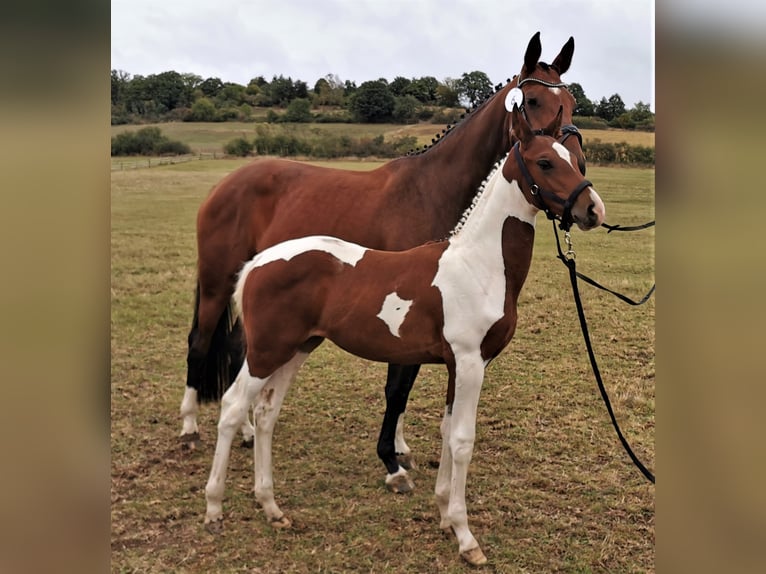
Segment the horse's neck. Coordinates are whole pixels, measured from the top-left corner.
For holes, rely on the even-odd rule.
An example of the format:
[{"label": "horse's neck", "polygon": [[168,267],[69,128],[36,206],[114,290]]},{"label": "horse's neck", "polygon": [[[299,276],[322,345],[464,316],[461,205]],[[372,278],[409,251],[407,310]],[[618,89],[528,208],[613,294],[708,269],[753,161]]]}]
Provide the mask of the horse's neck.
[{"label": "horse's neck", "polygon": [[526,200],[519,186],[518,177],[509,181],[504,177],[502,167],[499,167],[485,185],[485,189],[460,230],[450,239],[451,247],[464,253],[466,262],[470,265],[482,265],[484,260],[496,260],[498,256],[502,257],[503,245],[503,227],[507,217],[513,217],[529,225],[530,229],[534,229],[536,213],[539,211]]},{"label": "horse's neck", "polygon": [[509,84],[459,123],[446,135],[429,149],[417,155],[405,158],[409,180],[419,182],[418,188],[423,204],[436,211],[431,217],[442,224],[445,232],[451,229],[464,209],[469,205],[477,189],[493,165],[507,150],[509,144],[504,101]]}]

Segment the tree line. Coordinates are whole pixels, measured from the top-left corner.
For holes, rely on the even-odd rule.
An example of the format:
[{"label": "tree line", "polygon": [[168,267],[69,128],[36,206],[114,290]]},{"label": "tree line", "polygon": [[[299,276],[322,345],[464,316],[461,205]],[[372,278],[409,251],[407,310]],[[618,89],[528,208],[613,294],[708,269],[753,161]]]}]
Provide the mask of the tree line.
[{"label": "tree line", "polygon": [[[244,85],[224,81],[216,77],[206,78],[193,74],[170,71],[144,76],[132,76],[126,71],[111,69],[111,121],[112,125],[170,121],[213,122],[254,120],[257,108],[267,108],[265,119],[270,122],[302,122],[415,123],[419,121],[431,121],[435,123],[454,123],[466,107],[476,107],[502,85],[493,86],[488,76],[479,70],[465,73],[458,79],[447,78],[441,82],[431,76],[410,79],[398,76],[391,81],[381,78],[360,84],[329,74],[317,80],[311,88],[306,82],[279,75],[268,81],[262,76],[257,76]],[[580,83],[572,83],[567,85],[576,101],[575,114],[579,128],[618,128],[654,131],[654,115],[647,104],[639,102],[629,110],[618,93],[595,102],[588,99]]]}]

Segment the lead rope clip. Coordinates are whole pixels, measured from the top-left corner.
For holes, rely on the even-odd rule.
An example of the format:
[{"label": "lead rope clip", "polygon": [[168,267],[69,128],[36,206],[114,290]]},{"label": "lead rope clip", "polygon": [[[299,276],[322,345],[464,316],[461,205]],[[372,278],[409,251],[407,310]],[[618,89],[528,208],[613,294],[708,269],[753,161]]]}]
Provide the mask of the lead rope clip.
[{"label": "lead rope clip", "polygon": [[564,234],[565,241],[567,248],[567,250],[564,255],[567,260],[573,260],[576,258],[576,254],[573,249],[570,233],[568,230]]}]

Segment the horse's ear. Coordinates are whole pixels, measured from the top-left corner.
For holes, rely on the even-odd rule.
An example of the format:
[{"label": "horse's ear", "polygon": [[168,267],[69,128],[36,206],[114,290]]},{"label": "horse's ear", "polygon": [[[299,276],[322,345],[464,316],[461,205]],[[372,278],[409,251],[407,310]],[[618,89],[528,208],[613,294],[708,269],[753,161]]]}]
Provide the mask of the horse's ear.
[{"label": "horse's ear", "polygon": [[558,134],[561,127],[563,110],[563,106],[560,105],[559,110],[557,114],[550,124],[545,128],[544,133],[553,137],[554,137]]},{"label": "horse's ear", "polygon": [[513,135],[525,145],[533,135],[531,128],[526,119],[520,111],[518,106],[514,104],[511,114],[512,124],[512,129]]},{"label": "horse's ear", "polygon": [[540,57],[542,50],[540,39],[540,32],[538,31],[531,39],[528,45],[524,58],[524,62],[523,75],[530,75],[535,69]]},{"label": "horse's ear", "polygon": [[568,40],[554,60],[552,64],[558,71],[559,75],[563,75],[570,67],[574,50],[574,38],[570,36],[569,40]]}]

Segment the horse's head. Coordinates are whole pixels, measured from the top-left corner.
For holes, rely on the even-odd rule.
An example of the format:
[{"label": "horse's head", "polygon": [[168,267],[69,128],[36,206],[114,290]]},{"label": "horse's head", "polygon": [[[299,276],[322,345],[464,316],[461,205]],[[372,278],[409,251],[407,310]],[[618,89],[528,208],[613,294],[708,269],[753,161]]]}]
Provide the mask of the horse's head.
[{"label": "horse's head", "polygon": [[560,132],[563,110],[562,106],[550,123],[543,130],[533,130],[518,106],[514,105],[511,113],[512,117],[513,132],[516,142],[503,167],[503,174],[507,180],[517,180],[525,197],[529,203],[545,212],[551,218],[561,219],[561,228],[568,230],[574,222],[583,230],[589,230],[602,224],[605,217],[605,207],[600,197],[576,167],[576,156],[554,138]]},{"label": "horse's head", "polygon": [[[531,127],[540,131],[543,126],[549,125],[560,108],[563,108],[561,127],[555,137],[575,156],[579,170],[585,176],[586,162],[582,147],[581,135],[572,122],[572,117],[576,104],[575,99],[561,80],[561,76],[569,69],[574,51],[574,40],[571,36],[551,64],[539,61],[541,50],[540,34],[538,31],[529,42],[521,71],[515,79],[515,83],[506,94],[506,108],[510,113],[515,103]],[[516,142],[511,131],[511,146]]]}]

